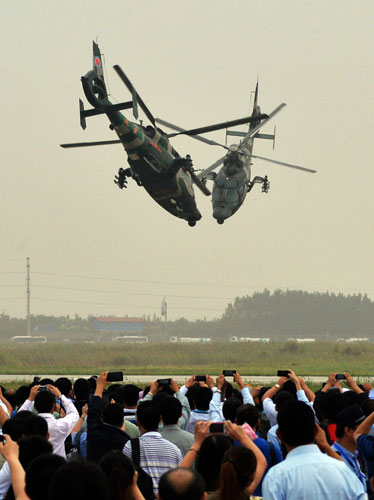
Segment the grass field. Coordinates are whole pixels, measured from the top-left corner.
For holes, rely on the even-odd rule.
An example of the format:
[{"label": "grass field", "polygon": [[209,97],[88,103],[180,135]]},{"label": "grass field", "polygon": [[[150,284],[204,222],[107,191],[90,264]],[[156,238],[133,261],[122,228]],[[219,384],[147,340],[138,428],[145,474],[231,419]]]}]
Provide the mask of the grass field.
[{"label": "grass field", "polygon": [[268,344],[244,343],[182,344],[137,344],[123,345],[101,344],[26,344],[18,345],[0,344],[0,374],[80,374],[97,373],[103,370],[120,370],[127,374],[149,375],[162,373],[167,374],[220,373],[222,369],[236,369],[243,375],[274,375],[278,369],[292,368],[298,374],[305,376],[312,375],[326,375],[332,372],[347,371],[355,376],[374,376],[374,344],[365,343],[345,344],[330,342],[322,342],[310,344],[299,344],[291,342],[275,343]]}]

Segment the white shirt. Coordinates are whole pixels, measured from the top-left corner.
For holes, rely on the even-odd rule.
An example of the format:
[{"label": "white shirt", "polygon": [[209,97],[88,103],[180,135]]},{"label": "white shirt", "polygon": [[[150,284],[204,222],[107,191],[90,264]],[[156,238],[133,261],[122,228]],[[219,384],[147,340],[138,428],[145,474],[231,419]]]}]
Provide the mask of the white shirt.
[{"label": "white shirt", "polygon": [[11,485],[11,475],[9,465],[6,461],[0,471],[0,499],[4,498],[5,495]]},{"label": "white shirt", "polygon": [[[62,395],[61,397],[61,401],[65,409],[66,416],[57,420],[51,413],[42,413],[38,414],[48,422],[49,441],[53,447],[53,453],[66,458],[65,448],[64,444],[65,440],[72,430],[79,419],[79,414],[75,406],[71,400]],[[27,399],[21,407],[19,411],[24,410],[31,410],[33,406],[33,402]]]}]

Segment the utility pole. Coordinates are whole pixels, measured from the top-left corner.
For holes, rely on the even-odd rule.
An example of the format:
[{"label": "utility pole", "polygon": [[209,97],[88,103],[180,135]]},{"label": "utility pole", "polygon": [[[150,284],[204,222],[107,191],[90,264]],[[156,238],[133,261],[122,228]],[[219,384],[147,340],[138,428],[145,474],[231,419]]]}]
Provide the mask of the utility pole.
[{"label": "utility pole", "polygon": [[161,315],[165,317],[164,330],[165,340],[167,337],[167,303],[164,296],[162,301],[161,308]]},{"label": "utility pole", "polygon": [[27,336],[30,336],[30,260],[28,256],[27,259],[27,266],[26,264],[27,272],[26,282],[27,284],[27,292],[26,290],[27,296]]}]

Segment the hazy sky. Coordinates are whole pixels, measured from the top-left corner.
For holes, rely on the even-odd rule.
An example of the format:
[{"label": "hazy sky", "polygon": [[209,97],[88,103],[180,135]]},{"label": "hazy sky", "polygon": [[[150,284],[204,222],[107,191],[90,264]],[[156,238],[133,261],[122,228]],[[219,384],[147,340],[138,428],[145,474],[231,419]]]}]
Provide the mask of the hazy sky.
[{"label": "hazy sky", "polygon": [[[31,260],[31,312],[35,314],[134,315],[160,313],[160,303],[165,294],[170,318],[218,318],[234,297],[274,288],[368,294],[373,299],[374,238],[372,229],[374,168],[372,163],[374,102],[373,87],[374,2],[370,0],[257,1],[247,0],[154,0],[139,2],[120,0],[41,1],[19,0],[2,5],[1,120],[2,151],[0,213],[0,311],[20,318],[26,314],[26,257]],[[128,100],[130,95],[112,68],[115,63],[121,65],[154,115],[187,128],[243,117],[249,112],[249,96],[259,78],[259,100],[263,112],[270,112],[283,101],[288,105],[262,132],[271,133],[277,125],[275,152],[270,141],[256,141],[253,153],[319,170],[312,175],[254,160],[253,175],[268,175],[272,187],[267,195],[256,185],[237,214],[220,227],[212,217],[211,201],[195,190],[202,219],[194,229],[166,212],[130,179],[127,190],[120,191],[112,181],[119,167],[126,167],[126,157],[120,145],[64,151],[59,143],[114,138],[105,116],[90,118],[85,132],[79,126],[78,99],[84,97],[80,79],[92,66],[92,40],[97,38],[105,58],[108,86],[114,102]],[[206,168],[223,154],[223,150],[186,138],[176,138],[172,144],[183,155],[190,153],[196,168]],[[224,131],[208,136],[224,143]]]}]

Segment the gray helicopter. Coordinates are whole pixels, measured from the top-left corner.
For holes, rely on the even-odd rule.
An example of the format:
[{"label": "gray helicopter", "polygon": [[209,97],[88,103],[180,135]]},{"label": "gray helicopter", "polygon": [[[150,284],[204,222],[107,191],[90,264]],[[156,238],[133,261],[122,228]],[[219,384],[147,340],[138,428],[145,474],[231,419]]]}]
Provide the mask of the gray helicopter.
[{"label": "gray helicopter", "polygon": [[[262,184],[262,192],[267,193],[270,187],[270,183],[267,176],[262,177],[256,176],[251,179],[251,172],[252,158],[263,160],[279,165],[300,170],[309,173],[313,173],[317,171],[296,165],[290,164],[255,155],[253,153],[254,138],[275,140],[275,129],[273,134],[262,134],[258,131],[266,124],[280,111],[285,107],[285,102],[280,105],[264,119],[258,104],[258,84],[257,82],[249,132],[227,131],[227,135],[243,137],[240,143],[228,146],[197,136],[190,131],[186,134],[211,145],[218,145],[228,150],[227,154],[196,176],[202,181],[213,180],[214,184],[212,194],[213,216],[220,225],[235,213],[243,203],[247,195],[257,183]],[[184,130],[164,121],[164,125],[179,131],[178,134],[171,134],[168,136],[183,134]],[[218,173],[213,171],[223,164],[223,166]]]}]

